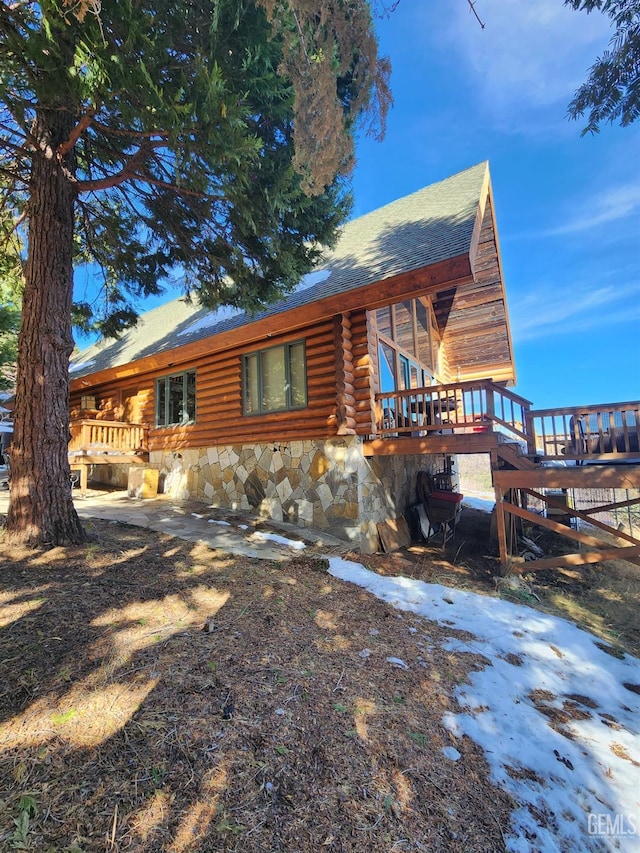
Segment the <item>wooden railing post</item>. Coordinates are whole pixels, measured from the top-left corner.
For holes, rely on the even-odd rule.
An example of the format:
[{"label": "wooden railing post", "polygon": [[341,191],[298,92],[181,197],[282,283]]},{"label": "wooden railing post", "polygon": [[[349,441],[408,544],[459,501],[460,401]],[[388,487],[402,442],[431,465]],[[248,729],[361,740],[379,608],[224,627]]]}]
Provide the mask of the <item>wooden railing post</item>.
[{"label": "wooden railing post", "polygon": [[485,386],[485,415],[493,424],[495,420],[495,410],[494,387],[492,383],[487,383]]},{"label": "wooden railing post", "polygon": [[499,558],[501,566],[501,573],[503,576],[507,574],[509,565],[509,555],[507,543],[507,536],[504,501],[506,490],[499,486],[495,486],[495,492],[496,504],[495,502],[497,536],[499,548]]},{"label": "wooden railing post", "polygon": [[531,455],[536,455],[536,442],[534,418],[529,408],[523,409],[524,415],[524,425],[527,438],[527,453]]}]

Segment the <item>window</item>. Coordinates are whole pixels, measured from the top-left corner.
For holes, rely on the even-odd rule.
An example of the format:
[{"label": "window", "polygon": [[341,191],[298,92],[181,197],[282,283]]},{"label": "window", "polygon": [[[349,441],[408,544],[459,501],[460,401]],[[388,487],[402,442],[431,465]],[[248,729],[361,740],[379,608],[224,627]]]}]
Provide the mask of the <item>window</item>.
[{"label": "window", "polygon": [[396,387],[395,378],[395,351],[385,343],[379,342],[379,366],[380,374],[379,379],[380,391],[394,391]]},{"label": "window", "polygon": [[83,395],[81,398],[80,408],[84,410],[94,410],[97,408],[96,403],[96,397],[92,395]]},{"label": "window", "polygon": [[267,412],[304,408],[307,403],[305,343],[300,341],[249,353],[243,357],[243,397],[245,414],[257,414]]},{"label": "window", "polygon": [[156,426],[182,425],[194,422],[196,415],[196,371],[192,370],[160,378],[156,383]]},{"label": "window", "polygon": [[379,369],[379,390],[383,392],[391,390],[408,390],[424,387],[432,383],[440,371],[440,340],[434,313],[431,303],[427,298],[423,297],[376,309],[375,315],[378,343]]}]

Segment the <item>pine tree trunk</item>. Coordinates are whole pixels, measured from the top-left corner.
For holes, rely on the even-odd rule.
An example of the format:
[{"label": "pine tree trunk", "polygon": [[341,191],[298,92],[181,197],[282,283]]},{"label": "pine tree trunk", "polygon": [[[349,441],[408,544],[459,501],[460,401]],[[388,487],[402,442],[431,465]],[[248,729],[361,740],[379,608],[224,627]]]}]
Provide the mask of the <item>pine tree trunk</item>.
[{"label": "pine tree trunk", "polygon": [[73,254],[75,193],[73,152],[59,159],[56,147],[66,140],[73,125],[71,114],[64,108],[39,113],[33,132],[40,146],[33,158],[29,207],[29,235],[21,331],[19,337],[14,433],[11,449],[11,487],[7,529],[9,539],[14,542],[49,546],[81,543],[86,537],[72,501],[68,452],[69,428],[69,358],[72,351],[71,310],[73,291]]}]

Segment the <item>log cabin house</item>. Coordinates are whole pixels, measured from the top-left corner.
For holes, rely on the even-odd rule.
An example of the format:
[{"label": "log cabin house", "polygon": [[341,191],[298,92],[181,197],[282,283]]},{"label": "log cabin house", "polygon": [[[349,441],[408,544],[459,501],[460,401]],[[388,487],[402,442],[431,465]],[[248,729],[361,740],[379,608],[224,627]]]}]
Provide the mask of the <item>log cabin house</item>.
[{"label": "log cabin house", "polygon": [[[215,506],[250,510],[271,518],[325,529],[366,552],[379,548],[377,524],[400,517],[415,501],[417,472],[426,470],[451,480],[451,458],[459,453],[491,453],[496,467],[533,470],[536,450],[530,404],[509,390],[516,378],[488,164],[482,163],[345,224],[338,244],[289,296],[253,316],[226,308],[213,312],[180,298],[148,312],[120,340],[99,342],[74,357],[71,366],[71,466],[81,470],[83,488],[89,471],[103,481],[125,486],[130,465],[148,465],[159,471],[161,491],[177,499],[194,499]],[[497,484],[497,496],[509,491]]]}]

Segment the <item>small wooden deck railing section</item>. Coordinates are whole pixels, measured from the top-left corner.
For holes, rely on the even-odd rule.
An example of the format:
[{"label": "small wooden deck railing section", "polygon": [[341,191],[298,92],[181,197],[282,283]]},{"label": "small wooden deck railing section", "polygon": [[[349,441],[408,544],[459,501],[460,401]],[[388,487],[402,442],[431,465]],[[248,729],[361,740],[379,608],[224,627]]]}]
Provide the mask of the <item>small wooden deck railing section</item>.
[{"label": "small wooden deck railing section", "polygon": [[137,453],[146,453],[148,449],[147,437],[149,428],[145,425],[94,419],[83,419],[71,422],[70,427],[71,436],[68,447],[69,454],[74,456],[83,455],[133,455]]},{"label": "small wooden deck railing section", "polygon": [[376,413],[376,437],[454,433],[501,432],[514,441],[521,441],[528,445],[527,425],[530,402],[489,380],[481,380],[430,386],[408,390],[378,393],[375,397]]},{"label": "small wooden deck railing section", "polygon": [[501,434],[506,441],[520,442],[522,453],[539,462],[558,460],[576,463],[595,461],[617,461],[640,458],[640,401],[576,407],[533,410],[529,401],[490,380],[482,380],[424,387],[409,390],[378,393],[375,397],[376,413],[376,438],[418,435],[427,436],[431,434],[492,432]]},{"label": "small wooden deck railing section", "polygon": [[584,461],[614,461],[640,457],[640,401],[627,402],[558,409],[542,409],[529,411],[526,431],[529,436],[529,453],[545,460]]}]

